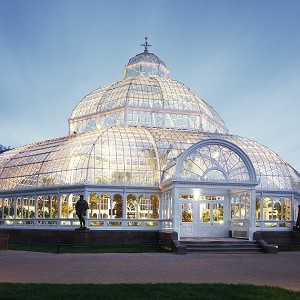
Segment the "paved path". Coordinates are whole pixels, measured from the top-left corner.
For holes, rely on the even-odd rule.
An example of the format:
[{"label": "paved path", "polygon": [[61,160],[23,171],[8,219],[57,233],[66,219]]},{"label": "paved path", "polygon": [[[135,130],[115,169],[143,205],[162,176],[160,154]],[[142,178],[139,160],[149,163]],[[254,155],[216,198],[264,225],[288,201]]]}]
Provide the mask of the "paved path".
[{"label": "paved path", "polygon": [[300,291],[300,252],[282,252],[278,254],[205,254],[196,253],[184,255],[177,255],[165,253],[125,254],[56,254],[16,251],[0,251],[0,282],[39,283],[62,283],[66,284],[77,283],[171,283],[223,283],[267,285],[276,286]]}]

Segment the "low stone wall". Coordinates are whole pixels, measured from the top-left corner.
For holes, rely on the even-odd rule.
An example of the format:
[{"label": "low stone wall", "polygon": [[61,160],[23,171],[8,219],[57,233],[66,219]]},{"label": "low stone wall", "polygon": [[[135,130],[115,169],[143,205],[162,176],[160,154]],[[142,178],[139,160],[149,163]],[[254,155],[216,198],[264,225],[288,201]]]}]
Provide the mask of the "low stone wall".
[{"label": "low stone wall", "polygon": [[61,244],[65,244],[77,246],[98,246],[121,245],[159,245],[159,231],[133,231],[128,230],[124,231],[118,230],[101,230],[103,231],[89,230],[84,231],[78,230],[67,230],[35,229],[0,229],[0,234],[9,234],[11,242],[33,243],[50,244],[56,245],[59,241]]},{"label": "low stone wall", "polygon": [[163,230],[159,232],[159,241],[161,248],[165,249],[166,250],[172,251],[172,243],[174,240],[178,240],[178,233],[174,231],[165,231]]},{"label": "low stone wall", "polygon": [[296,245],[300,245],[300,231],[292,231],[291,234],[292,239],[292,243]]},{"label": "low stone wall", "polygon": [[288,245],[293,244],[300,245],[300,231],[256,231],[253,236],[254,240],[258,240],[263,239],[266,243],[270,244],[281,245]]},{"label": "low stone wall", "polygon": [[259,239],[258,238],[257,242],[261,247],[265,253],[278,254],[278,246],[273,244],[269,244],[264,241],[265,240]]}]

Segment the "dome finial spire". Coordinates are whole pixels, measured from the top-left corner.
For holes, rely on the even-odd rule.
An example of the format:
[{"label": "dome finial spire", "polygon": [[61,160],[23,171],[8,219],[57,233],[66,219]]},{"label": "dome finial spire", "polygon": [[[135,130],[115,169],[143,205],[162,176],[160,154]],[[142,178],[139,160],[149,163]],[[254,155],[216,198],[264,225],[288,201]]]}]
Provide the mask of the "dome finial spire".
[{"label": "dome finial spire", "polygon": [[144,53],[148,53],[148,47],[152,47],[151,46],[147,41],[147,40],[149,38],[145,37],[145,43],[140,45],[144,47]]}]

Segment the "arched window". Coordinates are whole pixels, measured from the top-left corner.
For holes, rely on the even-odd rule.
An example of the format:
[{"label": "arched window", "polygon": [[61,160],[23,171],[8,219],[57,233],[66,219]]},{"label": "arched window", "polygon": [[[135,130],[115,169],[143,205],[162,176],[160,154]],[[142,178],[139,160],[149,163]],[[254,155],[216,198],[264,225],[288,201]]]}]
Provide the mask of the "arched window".
[{"label": "arched window", "polygon": [[158,195],[151,195],[150,199],[151,205],[150,209],[151,207],[150,218],[153,219],[159,219],[159,209],[160,203]]},{"label": "arched window", "polygon": [[8,219],[13,219],[14,217],[14,198],[5,198],[3,201],[3,218]]},{"label": "arched window", "polygon": [[282,218],[282,203],[280,199],[279,198],[275,198],[273,201],[273,220],[281,220]]},{"label": "arched window", "polygon": [[[183,155],[183,160],[180,169],[178,170],[180,178],[184,180],[211,181],[223,181],[246,182],[252,180],[255,175],[253,167],[250,161],[243,151],[235,146],[221,140],[210,140],[206,142],[200,142],[200,144],[192,146],[185,158]],[[249,170],[252,170],[251,176]]]},{"label": "arched window", "polygon": [[123,218],[123,199],[121,195],[119,194],[115,194],[113,197],[113,209],[115,214],[115,218]]},{"label": "arched window", "polygon": [[271,198],[267,197],[265,199],[264,197],[263,204],[263,219],[266,220],[271,220],[273,219],[272,208],[273,208],[272,206],[272,202]]},{"label": "arched window", "polygon": [[143,219],[148,219],[150,216],[150,208],[151,210],[150,203],[150,199],[144,194],[143,194],[139,196],[138,205],[138,211],[139,215],[138,218]]},{"label": "arched window", "polygon": [[36,209],[35,205],[35,201],[34,197],[30,196],[32,197],[29,197],[29,215],[28,217],[32,219],[35,218],[35,213]]},{"label": "arched window", "polygon": [[127,217],[128,219],[132,219],[137,218],[137,202],[136,195],[132,194],[129,194],[127,197],[127,202],[126,206],[127,210]]},{"label": "arched window", "polygon": [[263,213],[263,219],[266,220],[271,220],[273,219],[272,208],[273,208],[272,206],[272,202],[271,198],[266,197],[265,199],[264,197]]},{"label": "arched window", "polygon": [[104,219],[111,218],[112,213],[111,208],[111,196],[107,193],[103,193],[100,198],[100,207],[98,209],[100,210],[100,214],[99,217]]},{"label": "arched window", "polygon": [[[51,199],[51,213],[50,217],[54,219],[58,218],[58,200],[57,195],[53,195]],[[29,201],[30,203],[30,198]]]},{"label": "arched window", "polygon": [[44,216],[44,203],[43,199],[44,200],[42,196],[38,196],[37,201],[37,215],[38,213],[37,217],[39,218],[43,218]]},{"label": "arched window", "polygon": [[287,198],[284,198],[283,203],[283,220],[285,220],[290,221],[292,218],[291,213],[292,209],[291,204],[291,199]]},{"label": "arched window", "polygon": [[51,198],[48,194],[44,199],[44,217],[46,218],[50,218],[50,210]]},{"label": "arched window", "polygon": [[68,205],[67,196],[66,194],[62,194],[60,198],[60,205],[61,211],[60,213],[62,218],[67,218],[68,216]]},{"label": "arched window", "polygon": [[62,194],[60,198],[61,204],[61,217],[64,218],[75,218],[75,209],[76,199],[75,195],[71,194],[70,195]]},{"label": "arched window", "polygon": [[235,196],[235,201],[234,199],[235,203],[235,218],[239,219],[240,217],[240,200],[239,196]]},{"label": "arched window", "polygon": [[89,196],[89,218],[93,219],[98,218],[99,218],[99,195],[96,193],[91,193]]}]

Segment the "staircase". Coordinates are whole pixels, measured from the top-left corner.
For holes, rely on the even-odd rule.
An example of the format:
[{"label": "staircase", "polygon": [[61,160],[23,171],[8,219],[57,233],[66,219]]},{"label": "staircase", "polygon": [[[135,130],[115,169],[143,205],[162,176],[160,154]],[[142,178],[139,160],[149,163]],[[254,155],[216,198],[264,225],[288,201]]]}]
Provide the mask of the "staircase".
[{"label": "staircase", "polygon": [[181,245],[185,245],[187,249],[187,253],[197,252],[208,253],[262,253],[263,249],[259,245],[254,242],[251,242],[247,240],[236,239],[232,238],[183,238],[179,241]]}]

